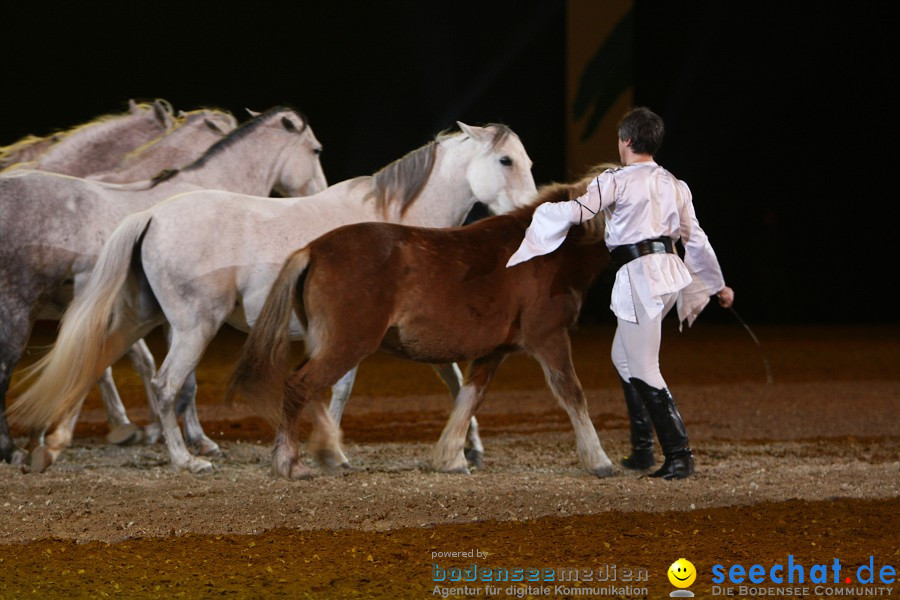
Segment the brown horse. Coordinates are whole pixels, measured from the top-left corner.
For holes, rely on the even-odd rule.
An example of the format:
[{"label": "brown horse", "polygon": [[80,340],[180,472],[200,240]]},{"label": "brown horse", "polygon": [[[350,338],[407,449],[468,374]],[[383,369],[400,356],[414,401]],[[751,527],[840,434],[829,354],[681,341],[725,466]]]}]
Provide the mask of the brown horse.
[{"label": "brown horse", "polygon": [[[570,416],[576,435],[578,456],[586,469],[600,477],[611,475],[612,465],[602,448],[589,414],[585,397],[573,367],[568,330],[576,323],[583,297],[595,276],[612,263],[602,239],[602,220],[595,219],[573,228],[564,244],[555,252],[506,269],[505,263],[519,245],[536,206],[543,202],[569,200],[583,194],[592,176],[573,184],[554,184],[541,188],[534,205],[458,228],[432,229],[384,223],[364,223],[342,227],[327,233],[293,254],[286,262],[247,341],[231,381],[229,395],[239,393],[279,424],[272,466],[275,474],[296,480],[313,474],[300,458],[298,445],[300,413],[308,400],[314,403],[314,424],[309,446],[321,466],[335,468],[341,455],[339,430],[321,393],[378,348],[414,361],[435,363],[471,360],[464,386],[434,453],[435,468],[445,472],[468,472],[463,452],[466,428],[497,368],[509,352],[527,350],[541,363],[549,387]],[[288,376],[289,321],[294,311],[307,330],[305,363]]]}]

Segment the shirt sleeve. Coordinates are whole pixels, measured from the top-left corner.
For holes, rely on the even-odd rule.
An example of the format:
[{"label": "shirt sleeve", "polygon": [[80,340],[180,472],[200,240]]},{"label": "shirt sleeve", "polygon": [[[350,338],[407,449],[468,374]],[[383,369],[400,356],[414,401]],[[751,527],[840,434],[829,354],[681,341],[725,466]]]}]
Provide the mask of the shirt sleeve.
[{"label": "shirt sleeve", "polygon": [[679,203],[680,227],[680,236],[685,249],[685,264],[692,278],[691,283],[682,291],[679,306],[679,320],[687,320],[690,325],[708,303],[709,297],[726,286],[719,262],[706,234],[700,226],[693,207],[691,193],[686,184],[678,181],[679,191],[677,196]]},{"label": "shirt sleeve", "polygon": [[561,202],[549,202],[539,205],[533,215],[532,220],[519,247],[509,260],[506,266],[510,267],[538,256],[547,254],[557,249],[564,241],[570,227],[594,217],[603,207],[600,189],[605,173],[588,184],[587,193],[574,200]]}]

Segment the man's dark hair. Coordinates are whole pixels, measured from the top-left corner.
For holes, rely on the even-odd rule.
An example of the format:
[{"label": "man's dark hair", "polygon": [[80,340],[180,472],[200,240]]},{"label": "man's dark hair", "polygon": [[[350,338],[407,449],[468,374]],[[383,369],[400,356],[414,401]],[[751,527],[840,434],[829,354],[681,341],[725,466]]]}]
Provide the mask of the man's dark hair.
[{"label": "man's dark hair", "polygon": [[618,124],[618,137],[622,140],[631,140],[631,149],[638,154],[644,154],[655,155],[662,143],[665,131],[664,123],[661,117],[645,107],[636,107],[624,115]]}]

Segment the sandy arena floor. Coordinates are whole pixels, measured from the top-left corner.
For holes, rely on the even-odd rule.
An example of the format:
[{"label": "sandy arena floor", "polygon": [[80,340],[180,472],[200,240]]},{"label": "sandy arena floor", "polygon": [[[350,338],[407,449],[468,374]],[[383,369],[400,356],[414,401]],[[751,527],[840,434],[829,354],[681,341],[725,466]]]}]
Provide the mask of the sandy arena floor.
[{"label": "sandy arena floor", "polygon": [[[774,381],[769,385],[762,354],[739,324],[703,324],[681,333],[668,321],[661,363],[686,422],[698,463],[697,476],[682,482],[663,482],[620,469],[608,480],[595,479],[578,466],[570,422],[544,385],[538,364],[524,354],[511,357],[502,367],[478,415],[486,450],[484,466],[469,476],[437,474],[430,468],[430,452],[449,413],[450,398],[429,367],[378,355],[364,362],[343,422],[346,449],[355,469],[296,483],[273,478],[268,469],[273,430],[241,406],[222,406],[218,400],[243,336],[224,330],[198,369],[201,421],[225,451],[212,474],[196,476],[172,470],[163,445],[110,446],[103,441],[107,429],[96,391],[89,399],[72,448],[44,474],[25,474],[8,464],[0,467],[0,598],[178,597],[193,598],[431,598],[448,586],[468,597],[666,597],[673,588],[665,573],[672,562],[683,556],[695,564],[699,576],[691,588],[699,598],[713,595],[712,566],[787,564],[832,564],[837,557],[852,581],[829,585],[846,591],[862,585],[853,576],[862,564],[900,566],[900,326],[756,327]],[[615,463],[628,452],[626,409],[608,355],[612,325],[583,326],[573,337],[574,357],[603,446]],[[578,592],[599,582],[567,585],[469,582],[469,594],[445,579],[436,590],[434,563],[441,568],[538,568],[619,569],[600,594]],[[139,379],[125,362],[116,366],[116,380],[134,421],[146,424],[147,412]],[[478,551],[475,557],[437,557],[436,553]],[[626,571],[647,573],[646,581],[624,581]],[[162,357],[162,341],[154,336],[150,346]],[[47,331],[37,331],[36,343],[51,339]]]}]

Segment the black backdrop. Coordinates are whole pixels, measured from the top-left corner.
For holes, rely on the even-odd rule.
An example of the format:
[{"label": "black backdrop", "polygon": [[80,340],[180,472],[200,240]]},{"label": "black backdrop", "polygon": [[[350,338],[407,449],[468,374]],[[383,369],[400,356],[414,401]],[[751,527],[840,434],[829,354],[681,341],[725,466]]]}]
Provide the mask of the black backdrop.
[{"label": "black backdrop", "polygon": [[[565,111],[566,3],[562,1],[351,2],[330,0],[322,3],[246,3],[239,11],[220,4],[4,3],[0,20],[3,49],[0,144],[9,144],[27,133],[41,135],[124,109],[128,99],[166,98],[177,110],[216,105],[245,119],[244,107],[261,110],[284,103],[305,112],[324,147],[323,163],[329,182],[371,173],[461,120],[473,124],[504,122],[520,135],[533,160],[537,184],[570,178],[565,166]],[[895,322],[898,297],[891,214],[896,96],[890,87],[897,70],[888,4],[861,2],[845,5],[707,1],[667,3],[635,1],[634,102],[649,106],[665,117],[669,134],[657,159],[692,186],[699,218],[716,248],[742,315],[751,322]],[[591,295],[585,318],[608,320],[608,279],[603,279]],[[726,311],[711,309],[703,319],[728,319]]]}]

